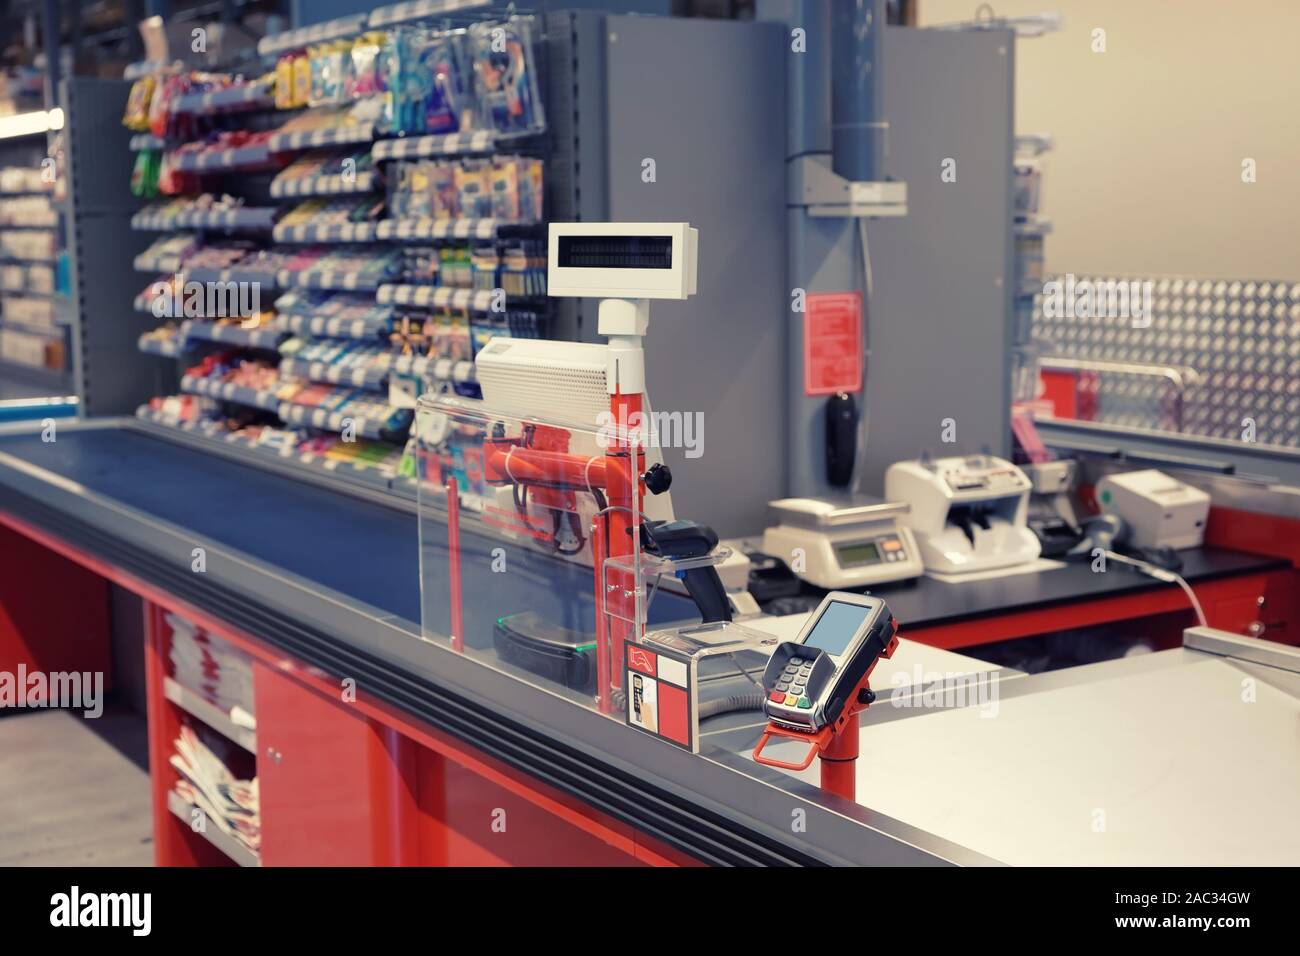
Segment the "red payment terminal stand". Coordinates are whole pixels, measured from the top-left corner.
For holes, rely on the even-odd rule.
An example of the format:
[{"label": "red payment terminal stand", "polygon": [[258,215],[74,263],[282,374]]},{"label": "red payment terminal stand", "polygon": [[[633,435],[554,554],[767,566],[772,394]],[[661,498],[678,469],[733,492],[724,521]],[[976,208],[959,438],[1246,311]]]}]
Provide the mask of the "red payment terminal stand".
[{"label": "red payment terminal stand", "polygon": [[[788,770],[805,770],[817,756],[821,758],[821,787],[848,799],[855,799],[855,765],[859,752],[858,716],[876,698],[869,686],[869,677],[880,658],[890,658],[897,646],[897,625],[887,605],[878,598],[846,592],[829,592],[793,641],[782,642],[774,651],[763,674],[764,711],[769,721],[752,755],[755,762]],[[790,763],[762,755],[772,736],[806,741],[809,747],[802,763]]]}]

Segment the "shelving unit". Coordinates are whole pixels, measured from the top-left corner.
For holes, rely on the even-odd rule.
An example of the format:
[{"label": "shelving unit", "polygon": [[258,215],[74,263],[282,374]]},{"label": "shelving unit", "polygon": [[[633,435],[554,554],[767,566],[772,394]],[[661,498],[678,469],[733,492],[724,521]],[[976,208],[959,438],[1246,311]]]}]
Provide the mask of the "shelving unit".
[{"label": "shelving unit", "polygon": [[188,827],[239,866],[244,867],[261,867],[260,857],[235,839],[223,832],[210,818],[206,819],[206,824],[203,831],[195,831],[192,826],[193,814],[196,810],[200,813],[204,811],[188,803],[172,790],[167,795],[167,805],[169,812]]},{"label": "shelving unit", "polygon": [[[400,456],[384,467],[358,466],[318,452],[318,438],[344,432],[402,450],[413,414],[411,395],[432,389],[478,395],[471,354],[490,335],[548,334],[550,309],[541,281],[515,269],[542,269],[545,222],[488,218],[393,218],[389,209],[401,163],[441,159],[458,163],[508,152],[545,157],[544,128],[506,134],[489,128],[435,135],[388,135],[369,120],[374,101],[277,111],[273,91],[246,85],[182,95],[170,107],[216,129],[260,132],[264,138],[248,146],[178,152],[178,169],[196,176],[205,191],[245,197],[244,206],[215,212],[169,210],[163,198],[135,216],[133,227],[154,232],[193,231],[201,248],[228,233],[267,251],[257,268],[192,266],[178,257],[144,256],[135,263],[140,271],[202,283],[255,283],[262,295],[291,293],[308,307],[277,311],[274,327],[249,330],[187,314],[170,336],[139,336],[140,353],[182,362],[178,392],[220,402],[238,421],[268,427],[285,439],[281,448],[243,440],[213,421],[182,420],[163,399],[137,408],[137,418],[162,428],[184,431],[190,441],[220,443],[229,452],[298,463],[318,474],[340,474],[403,495]],[[266,58],[332,38],[352,37],[381,20],[384,27],[442,13],[487,9],[488,4],[459,0],[428,4],[403,4],[267,38],[258,47]],[[252,389],[200,373],[215,355],[219,364],[247,359],[275,366],[283,387]],[[355,222],[338,213],[347,197],[369,197],[388,214]],[[181,144],[139,130],[131,138],[132,147],[167,150]],[[500,284],[537,288],[537,296],[501,296]],[[475,251],[486,247],[492,282],[484,285]],[[134,297],[137,309],[153,311],[149,287]],[[459,337],[454,351],[425,352],[435,344],[445,351],[447,329]],[[457,251],[445,273],[439,265],[447,248]],[[384,263],[379,268],[357,269],[361,262]],[[316,216],[314,202],[333,212]],[[350,306],[341,314],[334,304],[345,300]]]},{"label": "shelving unit", "polygon": [[257,755],[257,739],[255,730],[236,724],[230,715],[194,692],[185,687],[170,677],[164,677],[163,686],[164,696],[171,702],[253,755]]},{"label": "shelving unit", "polygon": [[56,297],[58,277],[58,251],[63,245],[59,206],[53,200],[54,177],[47,161],[47,131],[34,126],[30,134],[0,139],[0,381],[0,395],[37,389],[51,396],[69,395],[68,370],[71,349],[69,335]]}]

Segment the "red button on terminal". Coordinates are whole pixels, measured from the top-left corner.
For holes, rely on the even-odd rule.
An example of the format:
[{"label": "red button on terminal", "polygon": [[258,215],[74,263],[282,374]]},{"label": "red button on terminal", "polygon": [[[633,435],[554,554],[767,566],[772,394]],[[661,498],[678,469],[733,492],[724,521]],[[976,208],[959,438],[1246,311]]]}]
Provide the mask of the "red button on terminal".
[{"label": "red button on terminal", "polygon": [[783,703],[786,696],[784,692],[778,691],[773,691],[770,695],[770,700],[780,703]]}]

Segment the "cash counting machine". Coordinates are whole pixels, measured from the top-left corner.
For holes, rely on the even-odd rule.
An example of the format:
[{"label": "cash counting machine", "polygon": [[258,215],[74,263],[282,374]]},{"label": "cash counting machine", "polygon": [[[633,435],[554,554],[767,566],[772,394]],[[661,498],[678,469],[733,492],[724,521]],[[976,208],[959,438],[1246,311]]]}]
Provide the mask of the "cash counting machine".
[{"label": "cash counting machine", "polygon": [[885,478],[886,498],[910,504],[910,510],[899,520],[913,530],[927,571],[948,574],[959,574],[1011,567],[1032,562],[1040,556],[1040,542],[1026,524],[1031,483],[1018,467],[1003,459],[984,454],[979,455],[899,462],[888,467]]}]

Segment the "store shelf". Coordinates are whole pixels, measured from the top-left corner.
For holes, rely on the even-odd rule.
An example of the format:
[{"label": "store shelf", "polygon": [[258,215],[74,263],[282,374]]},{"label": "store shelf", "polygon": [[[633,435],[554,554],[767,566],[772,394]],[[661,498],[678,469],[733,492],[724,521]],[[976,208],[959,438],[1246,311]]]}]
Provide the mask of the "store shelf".
[{"label": "store shelf", "polygon": [[175,155],[176,169],[186,172],[206,172],[248,170],[255,170],[269,166],[273,150],[267,141],[246,146],[223,149],[207,149],[195,151],[179,152]]},{"label": "store shelf", "polygon": [[[30,384],[62,390],[67,389],[67,374],[65,370],[52,368],[42,365],[33,365],[0,356],[0,378],[13,377]],[[51,394],[62,394],[62,391]]]},{"label": "store shelf", "polygon": [[372,365],[364,367],[352,367],[336,363],[304,361],[292,358],[283,358],[279,367],[282,377],[306,379],[310,381],[342,385],[374,391],[380,390],[385,384],[389,374],[387,365]]},{"label": "store shelf", "polygon": [[368,291],[378,289],[388,277],[353,272],[349,273],[326,270],[315,270],[309,269],[300,271],[290,270],[281,270],[277,275],[277,282],[281,288],[305,288],[344,291]]},{"label": "store shelf", "polygon": [[151,273],[174,273],[181,270],[181,260],[179,256],[147,256],[142,253],[134,258],[133,266],[136,271]]},{"label": "store shelf", "polygon": [[230,209],[216,209],[170,212],[145,209],[134,215],[131,220],[131,227],[138,231],[162,231],[167,232],[186,229],[215,229],[235,231],[271,231],[280,210],[276,207],[245,207]]},{"label": "store shelf", "polygon": [[186,338],[234,346],[274,350],[286,337],[286,333],[278,327],[262,327],[251,329],[244,329],[241,325],[230,323],[221,324],[208,321],[189,321],[184,326]]},{"label": "store shelf", "polygon": [[1028,220],[1016,221],[1013,225],[1014,231],[1017,236],[1044,236],[1052,232],[1052,221],[1040,216]]},{"label": "store shelf", "polygon": [[259,856],[233,837],[221,830],[205,813],[206,825],[202,831],[193,830],[193,811],[205,812],[190,804],[173,791],[169,791],[167,797],[168,810],[187,826],[240,866],[245,867],[257,867],[261,865]]},{"label": "store shelf", "polygon": [[200,267],[191,267],[186,269],[186,276],[189,280],[202,283],[213,282],[254,283],[263,288],[279,288],[282,272],[267,272],[235,267],[223,269]]},{"label": "store shelf", "polygon": [[373,157],[376,162],[381,161],[485,153],[493,151],[496,146],[496,134],[490,130],[478,130],[461,133],[430,135],[379,140],[374,146]]},{"label": "store shelf", "polygon": [[149,337],[143,334],[137,341],[137,348],[141,352],[171,359],[179,359],[183,350],[184,333],[170,341],[161,340],[155,337]]},{"label": "store shelf", "polygon": [[378,287],[375,301],[384,305],[409,306],[419,308],[455,308],[483,312],[491,311],[495,290],[479,290],[460,288],[388,284]]},{"label": "store shelf", "polygon": [[0,329],[9,329],[40,337],[63,339],[67,327],[60,325],[48,325],[29,323],[14,319],[0,316]]},{"label": "store shelf", "polygon": [[265,57],[275,55],[310,45],[351,36],[362,32],[367,22],[367,14],[356,14],[297,29],[289,30],[261,38],[257,46],[258,55]]},{"label": "store shelf", "polygon": [[181,380],[181,391],[204,396],[245,406],[274,412],[278,411],[282,404],[273,391],[267,390],[259,390],[224,382],[216,382],[194,376],[184,375]]},{"label": "store shelf", "polygon": [[123,78],[127,81],[134,81],[149,75],[159,73],[174,73],[178,71],[180,65],[176,62],[156,61],[140,61],[128,65],[124,70]]},{"label": "store shelf", "polygon": [[[358,465],[342,459],[256,443],[237,433],[228,432],[217,423],[208,421],[198,422],[181,421],[172,416],[165,416],[143,405],[136,414],[140,420],[185,433],[191,440],[210,447],[220,446],[226,453],[233,453],[260,463],[273,464],[277,467],[290,469],[294,473],[318,479],[326,475],[333,481],[342,480],[375,491],[390,493],[396,480],[391,470],[377,465]],[[411,487],[402,491],[403,496],[414,497],[414,483],[408,482]]]},{"label": "store shelf", "polygon": [[257,751],[256,734],[254,730],[236,724],[230,715],[198,694],[169,677],[163,677],[163,694],[168,700],[242,748],[256,756]]},{"label": "store shelf", "polygon": [[298,151],[325,146],[361,144],[373,142],[375,136],[375,123],[352,123],[347,125],[325,127],[321,129],[296,131],[276,134],[270,138],[267,145],[271,153],[281,153]]},{"label": "store shelf", "polygon": [[441,357],[403,355],[394,357],[390,364],[390,373],[423,378],[428,380],[453,382],[459,384],[471,384],[477,382],[475,366],[472,360],[457,360]]},{"label": "store shelf", "polygon": [[326,243],[367,242],[373,240],[376,234],[376,227],[373,222],[363,223],[310,223],[277,225],[272,232],[274,241],[280,243]]},{"label": "store shelf", "polygon": [[168,148],[168,143],[165,139],[149,134],[142,133],[132,136],[129,142],[129,147],[131,151],[136,152],[147,150],[164,150]]},{"label": "store shelf", "polygon": [[175,97],[170,104],[170,112],[174,114],[206,114],[275,108],[274,94],[262,83],[243,83],[213,91],[185,94]]},{"label": "store shelf", "polygon": [[506,233],[524,234],[536,231],[540,225],[535,222],[512,222],[491,218],[464,218],[460,219],[391,219],[378,222],[376,237],[381,240],[394,241],[425,241],[453,239],[489,239],[498,237]]},{"label": "store shelf", "polygon": [[356,435],[374,439],[385,439],[387,431],[387,420],[381,422],[358,417],[345,411],[339,411],[287,402],[279,404],[278,415],[286,425],[296,425],[341,433],[351,421]]},{"label": "store shelf", "polygon": [[367,20],[367,27],[372,30],[428,18],[490,7],[498,0],[406,0],[408,1],[378,8],[372,11]]},{"label": "store shelf", "polygon": [[350,320],[332,317],[281,314],[278,320],[284,328],[295,334],[317,337],[362,339],[371,339],[388,330],[391,322],[391,316]]},{"label": "store shelf", "polygon": [[379,178],[373,171],[365,170],[350,176],[339,174],[296,177],[298,178],[278,178],[272,182],[270,191],[272,196],[278,198],[291,198],[324,195],[364,194],[374,191],[379,184]]}]

